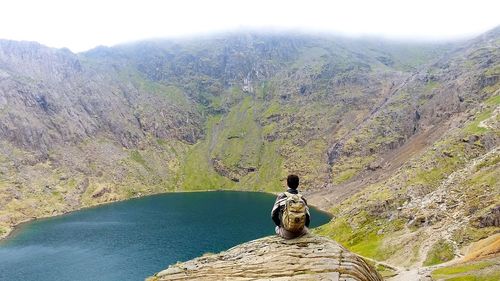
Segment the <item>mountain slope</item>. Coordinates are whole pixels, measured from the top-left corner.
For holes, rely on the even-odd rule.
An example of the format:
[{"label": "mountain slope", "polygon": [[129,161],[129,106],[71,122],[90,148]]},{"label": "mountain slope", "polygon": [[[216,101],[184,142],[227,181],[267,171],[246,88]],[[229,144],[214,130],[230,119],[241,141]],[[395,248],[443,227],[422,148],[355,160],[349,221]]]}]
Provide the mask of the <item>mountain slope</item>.
[{"label": "mountain slope", "polygon": [[[0,41],[0,233],[23,220],[57,214],[91,205],[153,193],[183,190],[230,189],[275,191],[281,189],[284,177],[290,172],[301,175],[301,185],[313,203],[333,212],[337,219],[317,231],[337,239],[352,250],[374,258],[392,260],[406,265],[421,264],[432,248],[426,245],[454,242],[454,249],[497,231],[498,226],[480,227],[472,222],[495,220],[498,197],[476,202],[480,198],[499,193],[496,180],[498,151],[499,28],[472,40],[447,44],[412,44],[375,40],[283,34],[227,34],[197,39],[148,41],[110,47],[102,47],[80,54],[49,48],[30,42]],[[455,223],[469,226],[459,238],[453,229],[431,238],[436,227],[447,228]],[[409,249],[415,253],[411,261],[400,261],[396,258]],[[443,204],[453,210],[453,220],[443,218]],[[453,202],[463,200],[462,194],[467,194],[466,208]],[[403,246],[397,249],[388,249],[394,240]]]},{"label": "mountain slope", "polygon": [[[408,112],[403,119],[418,113],[418,118],[414,118],[414,136],[405,142],[411,144],[413,139],[425,134],[428,144],[413,146],[412,156],[398,167],[394,167],[393,155],[388,154],[386,159],[382,158],[376,168],[381,169],[385,176],[369,175],[363,180],[363,190],[335,207],[333,211],[338,218],[318,231],[330,236],[354,251],[370,257],[408,266],[417,265],[430,265],[450,260],[460,255],[463,246],[498,232],[498,213],[500,186],[497,179],[500,171],[498,166],[500,135],[498,116],[500,104],[499,68],[500,54],[498,29],[469,43],[464,47],[451,53],[431,66],[425,73],[433,73],[434,88],[420,91],[413,80],[406,84],[404,94],[411,93],[410,98],[402,99],[395,105],[408,107]],[[369,134],[378,129],[386,129],[387,121],[377,125],[376,116],[366,124]],[[387,112],[390,117],[397,117],[391,112]],[[400,118],[397,124],[406,124]],[[328,198],[326,190],[322,195]]]}]

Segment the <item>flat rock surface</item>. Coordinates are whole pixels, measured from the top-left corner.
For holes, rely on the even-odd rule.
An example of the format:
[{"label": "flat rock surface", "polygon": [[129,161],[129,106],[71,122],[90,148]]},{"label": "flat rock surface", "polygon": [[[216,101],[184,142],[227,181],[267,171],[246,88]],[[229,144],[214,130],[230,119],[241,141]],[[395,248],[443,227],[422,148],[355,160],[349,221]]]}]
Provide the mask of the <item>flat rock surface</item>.
[{"label": "flat rock surface", "polygon": [[298,239],[286,240],[276,236],[271,236],[251,241],[234,247],[221,253],[202,256],[186,262],[176,264],[148,279],[152,281],[169,280],[361,280],[374,281],[383,280],[381,276],[361,258],[347,250],[337,243],[327,238],[308,234]]}]

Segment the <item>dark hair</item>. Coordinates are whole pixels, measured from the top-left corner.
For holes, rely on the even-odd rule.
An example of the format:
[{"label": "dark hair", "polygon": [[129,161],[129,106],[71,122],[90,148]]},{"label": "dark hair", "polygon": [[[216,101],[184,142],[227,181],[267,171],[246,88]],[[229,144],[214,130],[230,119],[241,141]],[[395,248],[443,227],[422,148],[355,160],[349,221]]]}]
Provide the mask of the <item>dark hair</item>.
[{"label": "dark hair", "polygon": [[299,177],[296,175],[292,174],[287,177],[287,183],[288,187],[293,189],[297,189],[297,188],[299,184]]}]

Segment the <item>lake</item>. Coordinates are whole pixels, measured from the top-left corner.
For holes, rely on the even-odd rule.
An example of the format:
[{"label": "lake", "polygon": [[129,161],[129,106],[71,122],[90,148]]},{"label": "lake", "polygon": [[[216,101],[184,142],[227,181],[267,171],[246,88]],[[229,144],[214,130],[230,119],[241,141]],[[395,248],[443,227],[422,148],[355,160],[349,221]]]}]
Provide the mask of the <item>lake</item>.
[{"label": "lake", "polygon": [[[221,191],[214,192],[176,193],[151,196],[119,202],[82,210],[61,216],[33,221],[22,225],[12,237],[0,242],[0,280],[78,280],[85,281],[114,280],[142,280],[178,261],[185,261],[209,252],[219,252],[241,243],[274,233],[274,227],[270,217],[270,211],[276,197],[267,193]],[[318,226],[328,222],[330,218],[327,214],[311,208],[311,227]]]}]

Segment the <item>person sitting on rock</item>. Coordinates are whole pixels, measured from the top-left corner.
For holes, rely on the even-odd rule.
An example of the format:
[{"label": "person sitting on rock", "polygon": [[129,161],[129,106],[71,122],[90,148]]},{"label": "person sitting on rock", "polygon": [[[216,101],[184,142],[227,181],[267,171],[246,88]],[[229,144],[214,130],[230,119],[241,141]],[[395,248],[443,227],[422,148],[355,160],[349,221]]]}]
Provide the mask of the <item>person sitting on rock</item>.
[{"label": "person sitting on rock", "polygon": [[306,199],[300,194],[297,189],[299,184],[299,176],[291,174],[287,178],[287,183],[288,187],[287,191],[278,195],[271,212],[272,219],[276,225],[275,229],[276,234],[286,239],[291,239],[296,238],[308,233],[308,228],[310,221],[310,214]]}]

